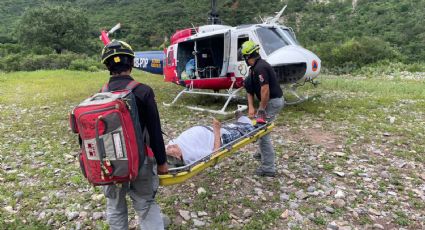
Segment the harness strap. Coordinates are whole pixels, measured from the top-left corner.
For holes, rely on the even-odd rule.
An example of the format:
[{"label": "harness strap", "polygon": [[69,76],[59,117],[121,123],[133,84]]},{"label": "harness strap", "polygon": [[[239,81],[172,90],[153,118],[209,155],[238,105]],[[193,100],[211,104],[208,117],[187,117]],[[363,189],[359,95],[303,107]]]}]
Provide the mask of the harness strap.
[{"label": "harness strap", "polygon": [[[128,90],[132,91],[135,88],[139,85],[142,84],[134,80],[133,80],[131,81],[126,85],[125,89]],[[111,91],[109,89],[109,83],[105,83],[102,87],[100,91],[101,92],[107,92]]]},{"label": "harness strap", "polygon": [[134,80],[132,81],[126,85],[125,89],[128,90],[132,90],[137,87],[137,86],[141,84],[141,83],[138,82]]}]

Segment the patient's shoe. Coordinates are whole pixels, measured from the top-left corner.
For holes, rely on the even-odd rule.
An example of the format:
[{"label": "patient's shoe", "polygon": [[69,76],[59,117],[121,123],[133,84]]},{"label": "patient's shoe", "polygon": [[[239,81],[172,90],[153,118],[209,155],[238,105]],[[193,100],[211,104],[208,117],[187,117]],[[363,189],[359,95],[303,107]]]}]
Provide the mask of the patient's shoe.
[{"label": "patient's shoe", "polygon": [[264,177],[275,177],[275,172],[269,172],[265,171],[261,168],[258,168],[255,173],[257,176]]},{"label": "patient's shoe", "polygon": [[258,153],[253,154],[253,158],[258,161],[261,161],[261,153],[257,152]]},{"label": "patient's shoe", "polygon": [[184,164],[183,160],[177,158],[172,156],[167,155],[167,163],[169,168],[174,168],[184,166]]}]

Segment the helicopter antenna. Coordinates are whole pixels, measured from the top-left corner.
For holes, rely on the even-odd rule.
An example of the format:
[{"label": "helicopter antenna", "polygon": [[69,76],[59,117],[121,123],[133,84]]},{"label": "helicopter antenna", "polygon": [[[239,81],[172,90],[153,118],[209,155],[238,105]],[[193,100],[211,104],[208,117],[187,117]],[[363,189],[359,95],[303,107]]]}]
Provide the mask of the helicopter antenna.
[{"label": "helicopter antenna", "polygon": [[195,35],[196,34],[198,33],[196,29],[196,28],[193,23],[191,23],[193,31],[195,31]]},{"label": "helicopter antenna", "polygon": [[262,17],[261,16],[260,14],[259,17],[260,18],[262,23],[264,23],[264,21]]},{"label": "helicopter antenna", "polygon": [[267,19],[265,23],[268,24],[273,24],[277,22],[279,20],[287,6],[286,4],[276,15],[277,16]]},{"label": "helicopter antenna", "polygon": [[218,14],[216,4],[217,6],[217,1],[215,0],[211,0],[211,11],[209,12],[208,19],[208,24],[214,25],[217,24],[221,24],[221,21]]}]

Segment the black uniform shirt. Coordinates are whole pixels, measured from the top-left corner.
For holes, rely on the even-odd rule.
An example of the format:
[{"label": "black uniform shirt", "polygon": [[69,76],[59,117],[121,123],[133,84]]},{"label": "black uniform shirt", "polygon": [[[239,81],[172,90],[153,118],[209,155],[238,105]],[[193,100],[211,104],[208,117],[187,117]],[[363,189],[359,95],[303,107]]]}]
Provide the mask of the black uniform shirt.
[{"label": "black uniform shirt", "polygon": [[248,93],[253,95],[255,94],[257,98],[261,101],[261,86],[268,84],[270,92],[270,99],[283,97],[283,93],[278,82],[275,72],[269,63],[264,60],[260,58],[256,60],[254,66],[250,67],[250,72],[249,76],[245,79],[244,84],[245,89]]},{"label": "black uniform shirt", "polygon": [[[140,122],[142,131],[146,125],[149,134],[150,146],[154,154],[157,164],[161,165],[166,162],[166,156],[159,115],[157,107],[155,100],[155,96],[152,88],[145,84],[141,84],[132,90],[135,96],[136,96],[136,100]],[[110,78],[108,86],[110,91],[124,89],[130,82],[134,80],[131,76],[117,76]]]}]

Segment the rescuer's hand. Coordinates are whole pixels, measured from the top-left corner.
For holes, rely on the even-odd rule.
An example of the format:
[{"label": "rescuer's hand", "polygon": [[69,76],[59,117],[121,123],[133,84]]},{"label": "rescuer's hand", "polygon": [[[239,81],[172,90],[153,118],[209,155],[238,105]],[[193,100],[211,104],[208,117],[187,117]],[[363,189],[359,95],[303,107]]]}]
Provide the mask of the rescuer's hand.
[{"label": "rescuer's hand", "polygon": [[257,118],[262,118],[260,119],[266,120],[267,114],[265,110],[263,109],[258,109],[257,114]]},{"label": "rescuer's hand", "polygon": [[249,107],[248,110],[248,117],[251,118],[251,119],[255,117],[255,108],[253,107]]},{"label": "rescuer's hand", "polygon": [[157,171],[158,175],[163,175],[168,173],[168,165],[169,164],[165,163],[161,165],[157,165]]}]

